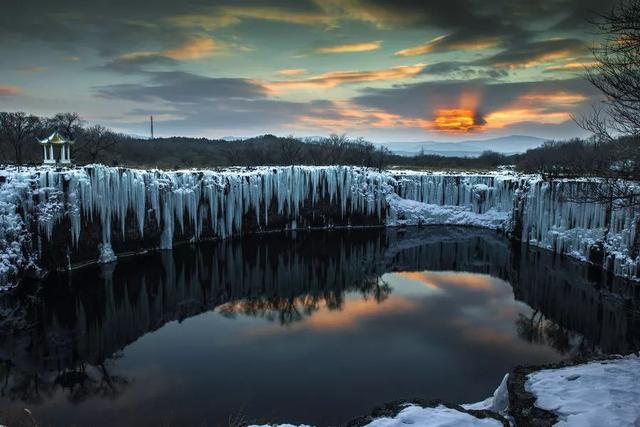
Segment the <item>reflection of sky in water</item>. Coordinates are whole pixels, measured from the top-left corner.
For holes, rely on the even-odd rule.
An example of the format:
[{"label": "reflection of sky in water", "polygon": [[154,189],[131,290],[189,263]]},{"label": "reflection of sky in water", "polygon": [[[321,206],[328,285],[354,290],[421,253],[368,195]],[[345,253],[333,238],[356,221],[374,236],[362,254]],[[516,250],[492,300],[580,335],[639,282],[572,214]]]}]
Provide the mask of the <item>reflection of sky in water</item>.
[{"label": "reflection of sky in water", "polygon": [[[159,411],[171,413],[165,418],[179,424],[199,423],[205,420],[226,420],[231,415],[240,413],[252,420],[262,416],[272,420],[323,424],[344,422],[384,402],[406,397],[441,398],[456,402],[477,401],[490,395],[506,371],[517,364],[546,363],[561,358],[551,348],[526,342],[518,337],[515,323],[519,312],[529,316],[531,309],[514,300],[510,284],[486,275],[451,272],[407,272],[384,274],[378,284],[391,286],[391,292],[380,300],[354,292],[346,293],[341,309],[330,309],[323,299],[310,302],[307,297],[295,299],[294,307],[301,315],[300,320],[281,325],[277,317],[243,315],[245,301],[237,301],[180,322],[170,322],[154,332],[146,334],[123,350],[123,357],[110,363],[112,373],[131,379],[131,386],[116,400],[93,398],[74,408],[76,420],[140,426],[140,418],[152,420]],[[41,409],[60,416],[69,409],[60,396],[43,403]]]},{"label": "reflection of sky in water", "polygon": [[[383,403],[404,398],[441,398],[454,402],[478,401],[491,394],[504,374],[516,365],[549,363],[571,355],[589,355],[591,351],[628,352],[640,347],[635,320],[616,295],[609,297],[609,285],[592,278],[586,266],[533,249],[519,252],[493,232],[429,227],[410,231],[383,230],[301,233],[289,239],[274,234],[165,251],[119,263],[108,269],[89,268],[46,282],[36,305],[29,297],[0,299],[0,306],[27,310],[16,321],[35,320],[36,327],[23,332],[0,335],[0,373],[10,365],[9,389],[0,387],[0,412],[9,405],[19,411],[28,406],[44,425],[227,425],[230,417],[242,416],[248,421],[341,424]],[[76,378],[86,373],[92,378],[88,387],[61,388],[61,368]],[[105,373],[119,384],[114,391],[105,386]],[[624,283],[613,283],[614,288],[627,289]],[[99,364],[106,357],[105,372]]]}]

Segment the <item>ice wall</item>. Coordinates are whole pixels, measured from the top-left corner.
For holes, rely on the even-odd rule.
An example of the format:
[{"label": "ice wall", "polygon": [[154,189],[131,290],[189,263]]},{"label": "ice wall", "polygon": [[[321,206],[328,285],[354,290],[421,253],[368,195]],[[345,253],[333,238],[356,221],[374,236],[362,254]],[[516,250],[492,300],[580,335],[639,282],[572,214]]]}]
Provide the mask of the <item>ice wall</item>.
[{"label": "ice wall", "polygon": [[590,182],[560,180],[551,182],[543,181],[537,178],[530,178],[527,190],[522,195],[522,229],[521,240],[546,249],[598,264],[622,277],[638,278],[637,226],[640,219],[640,211],[636,208],[614,208],[609,204],[575,202],[590,190]]},{"label": "ice wall", "polygon": [[221,170],[149,171],[95,165],[73,169],[34,168],[21,170],[0,169],[0,285],[9,286],[20,273],[39,269],[68,268],[89,261],[111,262],[124,252],[138,252],[152,248],[171,249],[175,243],[227,237],[247,232],[314,227],[373,225],[391,226],[445,224],[476,226],[502,230],[528,243],[595,263],[623,277],[637,277],[636,231],[638,212],[631,210],[613,210],[595,203],[578,204],[568,201],[584,184],[574,181],[543,182],[537,177],[504,173],[478,174],[429,173],[388,171],[384,172],[350,166],[233,168]]}]

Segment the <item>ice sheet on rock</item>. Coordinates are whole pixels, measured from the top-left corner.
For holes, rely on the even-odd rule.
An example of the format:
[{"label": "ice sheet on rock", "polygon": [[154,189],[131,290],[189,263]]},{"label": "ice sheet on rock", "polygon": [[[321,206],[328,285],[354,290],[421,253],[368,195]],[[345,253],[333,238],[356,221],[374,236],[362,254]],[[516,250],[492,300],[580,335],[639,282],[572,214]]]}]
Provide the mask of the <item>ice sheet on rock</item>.
[{"label": "ice sheet on rock", "polygon": [[509,374],[505,374],[500,384],[492,396],[480,402],[460,405],[467,410],[489,410],[506,416],[509,405],[508,382]]},{"label": "ice sheet on rock", "polygon": [[30,213],[33,209],[32,200],[27,196],[33,181],[33,177],[29,172],[11,171],[5,170],[0,172],[0,289],[5,289],[14,285],[14,280],[20,270],[28,265],[35,263],[35,256],[32,252],[31,237],[23,216],[25,211]]},{"label": "ice sheet on rock", "polygon": [[536,397],[535,405],[540,408],[554,412],[558,415],[558,426],[577,426],[610,427],[637,426],[640,421],[640,388],[640,358],[633,355],[622,358],[595,362],[564,368],[538,371],[529,375],[524,388]]},{"label": "ice sheet on rock", "polygon": [[470,206],[445,206],[433,204],[429,204],[401,198],[395,194],[390,194],[387,198],[389,209],[389,214],[387,220],[387,226],[406,225],[461,225],[474,226],[500,230],[505,230],[511,220],[512,211],[500,211],[493,209],[480,213],[474,212]]}]

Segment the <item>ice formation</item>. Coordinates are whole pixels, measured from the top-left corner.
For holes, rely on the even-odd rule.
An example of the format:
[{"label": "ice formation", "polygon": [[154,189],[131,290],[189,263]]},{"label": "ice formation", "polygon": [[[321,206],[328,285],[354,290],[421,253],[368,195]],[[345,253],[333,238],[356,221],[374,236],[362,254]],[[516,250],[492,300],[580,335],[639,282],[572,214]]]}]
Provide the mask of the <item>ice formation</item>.
[{"label": "ice formation", "polygon": [[206,238],[224,238],[247,231],[318,226],[377,224],[386,226],[444,224],[477,226],[503,230],[531,244],[600,264],[618,275],[635,278],[637,274],[636,231],[638,212],[628,209],[613,210],[596,203],[573,203],[568,195],[579,190],[581,183],[576,181],[545,182],[534,176],[523,176],[510,173],[466,174],[389,171],[381,172],[360,167],[338,166],[317,167],[301,166],[243,169],[166,171],[129,169],[94,165],[81,168],[60,169],[46,168],[0,169],[0,285],[9,285],[18,272],[41,261],[44,245],[54,241],[58,249],[55,268],[67,268],[77,263],[81,244],[95,241],[91,248],[82,248],[93,252],[89,258],[103,262],[113,262],[125,243],[139,243],[138,247],[171,249],[176,241],[196,241]]}]

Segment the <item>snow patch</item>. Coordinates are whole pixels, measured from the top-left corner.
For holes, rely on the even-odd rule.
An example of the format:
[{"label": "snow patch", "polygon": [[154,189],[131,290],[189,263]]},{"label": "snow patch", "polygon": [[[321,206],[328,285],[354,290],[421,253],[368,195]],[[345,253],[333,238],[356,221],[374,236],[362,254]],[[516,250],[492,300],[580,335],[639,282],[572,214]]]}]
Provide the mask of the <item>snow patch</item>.
[{"label": "snow patch", "polygon": [[640,388],[640,358],[634,355],[603,361],[599,361],[558,369],[540,370],[529,375],[524,388],[536,397],[536,407],[556,413],[559,419],[556,426],[579,426],[608,427],[637,426],[640,422]]},{"label": "snow patch", "polygon": [[433,408],[413,405],[409,405],[393,418],[386,417],[377,419],[368,424],[367,427],[402,427],[408,424],[419,426],[441,427],[468,426],[481,426],[485,427],[502,426],[503,424],[495,419],[489,418],[480,419],[473,416],[473,415],[440,405]]}]

